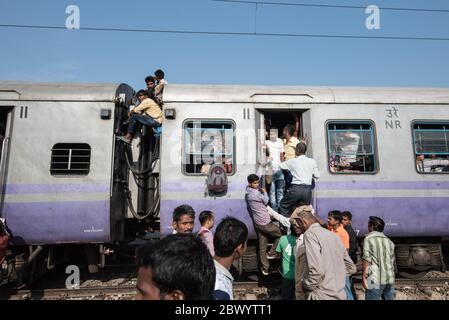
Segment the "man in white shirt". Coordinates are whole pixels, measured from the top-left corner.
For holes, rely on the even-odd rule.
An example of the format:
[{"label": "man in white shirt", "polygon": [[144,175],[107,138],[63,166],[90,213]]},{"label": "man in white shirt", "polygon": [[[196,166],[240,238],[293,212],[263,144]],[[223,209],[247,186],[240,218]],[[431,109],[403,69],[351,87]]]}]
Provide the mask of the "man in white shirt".
[{"label": "man in white shirt", "polygon": [[297,158],[292,159],[285,162],[280,165],[280,168],[286,170],[290,171],[293,177],[292,183],[292,187],[289,193],[286,194],[282,200],[279,207],[279,213],[287,217],[290,217],[293,208],[299,204],[304,205],[310,205],[312,196],[312,181],[319,178],[319,173],[316,161],[305,156],[307,150],[307,146],[304,142],[300,142],[296,147],[296,152]]},{"label": "man in white shirt", "polygon": [[214,261],[216,272],[216,278],[213,296],[213,300],[233,300],[233,283],[234,279],[229,270],[235,260],[241,257],[245,253],[248,237],[248,230],[246,225],[241,221],[232,217],[226,217],[218,224],[214,238],[214,242],[215,254]]},{"label": "man in white shirt", "polygon": [[284,161],[284,144],[282,140],[278,137],[278,129],[274,127],[270,129],[270,140],[265,141],[269,154],[268,162],[272,169],[272,183],[270,189],[270,203],[273,210],[277,212],[280,203],[283,197],[284,193],[284,185],[285,187],[284,174],[280,168],[280,164]]}]

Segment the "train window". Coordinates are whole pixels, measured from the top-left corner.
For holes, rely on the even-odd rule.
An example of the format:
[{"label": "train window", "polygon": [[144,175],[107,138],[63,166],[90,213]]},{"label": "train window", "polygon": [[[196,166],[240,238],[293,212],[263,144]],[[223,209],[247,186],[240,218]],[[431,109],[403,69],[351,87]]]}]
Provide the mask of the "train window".
[{"label": "train window", "polygon": [[333,121],[327,123],[328,141],[329,168],[331,173],[362,174],[376,173],[378,170],[375,140],[374,124],[371,122],[347,122]]},{"label": "train window", "polygon": [[184,138],[183,161],[182,165],[184,174],[191,175],[207,175],[211,164],[222,164],[227,174],[232,175],[235,171],[234,138],[234,133],[235,127],[233,121],[194,120],[184,122]]},{"label": "train window", "polygon": [[88,175],[90,170],[91,148],[88,144],[80,143],[58,143],[52,148],[51,165],[50,169],[51,175],[55,176],[60,175]]},{"label": "train window", "polygon": [[413,125],[413,133],[416,167],[418,173],[427,174],[449,173],[449,122],[443,123],[415,122]]}]

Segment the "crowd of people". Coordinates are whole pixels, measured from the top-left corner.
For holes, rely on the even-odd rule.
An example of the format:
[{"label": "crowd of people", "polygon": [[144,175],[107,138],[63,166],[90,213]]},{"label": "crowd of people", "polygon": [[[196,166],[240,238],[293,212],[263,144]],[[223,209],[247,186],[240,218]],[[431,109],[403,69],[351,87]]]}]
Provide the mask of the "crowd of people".
[{"label": "crowd of people", "polygon": [[[199,216],[201,227],[199,233],[193,233],[196,213],[190,205],[183,205],[176,208],[173,213],[173,234],[153,243],[148,244],[139,249],[137,253],[138,270],[137,299],[202,300],[233,300],[233,278],[231,270],[234,261],[242,257],[246,250],[248,239],[248,229],[245,223],[233,217],[227,217],[221,220],[213,233],[214,213],[210,211],[202,211]],[[305,205],[294,209],[289,220],[289,230],[281,226],[277,240],[270,251],[258,251],[267,260],[275,257],[276,253],[280,255],[282,260],[281,274],[282,278],[281,295],[284,300],[352,300],[356,298],[351,277],[357,270],[357,239],[351,225],[351,213],[334,210],[328,213],[328,224],[323,223],[317,216],[312,206]],[[394,245],[383,233],[385,222],[380,217],[370,217],[368,224],[369,232],[364,239],[362,256],[363,272],[362,282],[367,300],[394,299],[394,283],[395,279],[394,260]],[[275,225],[272,220],[267,223]]]},{"label": "crowd of people", "polygon": [[[283,300],[356,300],[352,276],[357,272],[358,252],[357,235],[351,226],[352,214],[348,211],[333,210],[329,212],[326,223],[320,220],[311,204],[313,188],[320,175],[315,160],[306,156],[307,142],[294,137],[295,127],[290,125],[283,129],[284,140],[279,139],[277,128],[271,128],[269,138],[265,145],[268,157],[265,165],[271,168],[271,187],[269,192],[265,189],[266,177],[254,174],[248,175],[245,199],[258,241],[258,255],[262,276],[268,276],[273,270],[270,266],[270,260],[281,259],[282,282],[281,293]],[[173,234],[162,240],[165,244],[151,245],[152,250],[143,251],[151,255],[166,254],[171,264],[176,264],[175,256],[180,249],[166,245],[172,240],[175,244],[181,241],[192,244],[190,249],[184,248],[178,259],[186,258],[189,265],[178,271],[171,265],[172,272],[180,272],[175,277],[186,277],[181,282],[189,282],[189,286],[182,284],[161,292],[160,298],[179,298],[228,300],[233,298],[232,285],[234,280],[230,270],[234,260],[243,256],[247,245],[248,229],[244,223],[232,217],[225,217],[212,233],[215,222],[214,213],[210,211],[202,211],[199,216],[201,227],[197,234],[192,234],[195,222],[195,211],[190,205],[181,205],[173,211]],[[369,233],[364,239],[362,257],[363,286],[365,290],[365,299],[394,299],[394,243],[383,234],[385,223],[381,218],[372,216],[368,222]],[[139,298],[149,297],[150,293],[145,288],[148,283],[141,282],[153,275],[155,266],[149,263],[139,265]],[[209,257],[199,259],[191,252],[195,248]],[[195,293],[189,291],[195,287],[209,288],[209,292]],[[165,288],[165,284],[161,282],[159,289]],[[197,278],[196,274],[205,274]]]}]

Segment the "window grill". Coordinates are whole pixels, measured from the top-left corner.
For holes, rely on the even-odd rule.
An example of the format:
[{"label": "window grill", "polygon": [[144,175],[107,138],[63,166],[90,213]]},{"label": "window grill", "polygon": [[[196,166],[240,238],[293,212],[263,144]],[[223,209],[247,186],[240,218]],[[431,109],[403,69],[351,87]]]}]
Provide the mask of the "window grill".
[{"label": "window grill", "polygon": [[183,173],[187,175],[202,175],[206,174],[210,165],[215,164],[223,164],[227,174],[231,174],[235,173],[235,167],[234,132],[235,128],[233,122],[226,120],[191,120],[185,122],[183,127],[184,133],[183,162]]},{"label": "window grill", "polygon": [[88,175],[90,170],[91,151],[91,147],[87,144],[83,143],[58,143],[52,148],[51,165],[50,169],[51,175]]},{"label": "window grill", "polygon": [[377,156],[376,151],[374,125],[370,122],[331,122],[327,124],[328,142],[328,151],[330,171],[333,173],[353,173],[357,174],[364,173],[377,173]]},{"label": "window grill", "polygon": [[417,171],[420,173],[449,173],[449,123],[416,122],[413,124],[413,134],[416,165]]}]

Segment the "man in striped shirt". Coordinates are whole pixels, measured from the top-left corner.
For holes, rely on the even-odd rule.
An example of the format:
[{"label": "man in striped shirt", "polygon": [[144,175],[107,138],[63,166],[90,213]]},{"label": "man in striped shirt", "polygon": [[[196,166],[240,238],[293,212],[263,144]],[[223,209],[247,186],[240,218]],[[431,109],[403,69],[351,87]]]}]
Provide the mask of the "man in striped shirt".
[{"label": "man in striped shirt", "polygon": [[369,234],[364,238],[363,249],[363,286],[366,290],[365,296],[365,300],[377,300],[381,299],[388,300],[394,300],[395,267],[394,266],[395,260],[394,243],[383,234],[385,223],[381,218],[372,216],[369,219],[368,226]]}]

